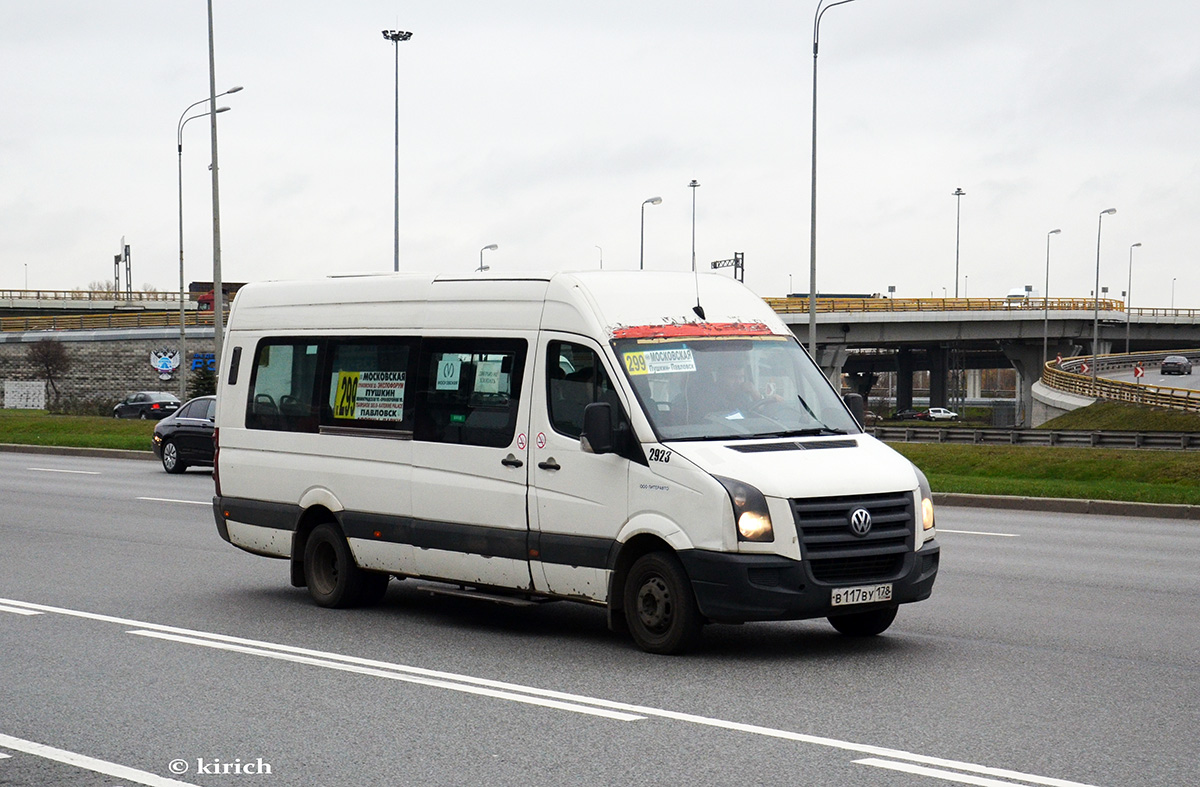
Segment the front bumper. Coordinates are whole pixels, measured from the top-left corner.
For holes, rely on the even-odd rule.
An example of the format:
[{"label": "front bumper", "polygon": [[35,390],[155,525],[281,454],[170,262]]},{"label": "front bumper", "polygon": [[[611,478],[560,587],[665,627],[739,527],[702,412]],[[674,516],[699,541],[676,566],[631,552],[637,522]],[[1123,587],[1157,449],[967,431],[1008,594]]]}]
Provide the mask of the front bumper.
[{"label": "front bumper", "polygon": [[[853,585],[832,585],[815,580],[806,563],[773,555],[732,554],[699,550],[685,550],[678,554],[690,579],[701,614],[710,621],[728,623],[770,620],[792,620],[825,617],[836,613],[830,599],[834,589]],[[898,575],[856,585],[893,583],[892,601],[835,608],[838,613],[859,612],[923,600],[931,595],[939,564],[940,548],[934,540],[926,543],[917,552],[908,554]]]}]

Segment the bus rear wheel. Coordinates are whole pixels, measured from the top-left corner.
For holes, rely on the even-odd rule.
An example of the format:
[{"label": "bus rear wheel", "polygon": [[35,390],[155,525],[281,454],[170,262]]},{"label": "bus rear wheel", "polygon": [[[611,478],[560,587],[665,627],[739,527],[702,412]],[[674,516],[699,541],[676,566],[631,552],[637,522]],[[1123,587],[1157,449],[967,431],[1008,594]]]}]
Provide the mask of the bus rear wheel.
[{"label": "bus rear wheel", "polygon": [[305,546],[304,567],[305,580],[311,597],[320,607],[341,608],[372,605],[382,600],[389,579],[388,575],[364,571],[357,566],[346,541],[336,526],[330,523],[325,523],[316,527],[310,535]]}]

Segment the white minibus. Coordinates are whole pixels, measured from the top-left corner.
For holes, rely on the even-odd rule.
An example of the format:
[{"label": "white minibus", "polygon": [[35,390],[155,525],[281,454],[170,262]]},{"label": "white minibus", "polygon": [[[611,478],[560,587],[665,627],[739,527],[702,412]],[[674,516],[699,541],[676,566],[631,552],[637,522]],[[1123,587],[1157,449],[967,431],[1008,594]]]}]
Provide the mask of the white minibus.
[{"label": "white minibus", "polygon": [[325,607],[368,605],[382,600],[390,579],[420,578],[427,587],[514,603],[564,599],[605,606],[611,629],[627,631],[644,651],[675,654],[695,644],[704,624],[826,617],[839,632],[858,636],[876,635],[891,625],[900,604],[929,598],[940,560],[929,484],[910,462],[866,433],[844,400],[779,317],[744,285],[714,274],[596,271],[592,272],[470,276],[394,274],[248,284],[233,302],[219,370],[214,511],[220,537],[247,552],[290,560],[292,582]]}]

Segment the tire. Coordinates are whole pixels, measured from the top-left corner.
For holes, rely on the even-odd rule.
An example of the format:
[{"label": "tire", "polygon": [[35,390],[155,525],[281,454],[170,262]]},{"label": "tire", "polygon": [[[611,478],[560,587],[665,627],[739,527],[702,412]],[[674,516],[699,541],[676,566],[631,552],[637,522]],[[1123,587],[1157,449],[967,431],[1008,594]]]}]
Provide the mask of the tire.
[{"label": "tire", "polygon": [[188,465],[179,459],[178,449],[173,441],[168,440],[163,443],[161,451],[161,459],[164,469],[167,473],[174,474],[182,473],[187,469]]},{"label": "tire", "polygon": [[839,632],[847,636],[860,637],[866,637],[878,635],[887,629],[895,619],[899,608],[894,606],[887,608],[864,612],[828,617],[830,624]]},{"label": "tire", "polygon": [[674,555],[666,552],[651,552],[636,560],[630,570],[623,588],[624,612],[628,630],[638,647],[647,652],[661,654],[675,654],[684,652],[698,643],[702,623],[690,582],[682,566]]},{"label": "tire", "polygon": [[362,571],[357,567],[348,545],[336,525],[328,522],[316,527],[307,540],[304,556],[304,575],[310,595],[318,605],[330,608],[345,608],[379,603],[386,591],[389,575]]}]

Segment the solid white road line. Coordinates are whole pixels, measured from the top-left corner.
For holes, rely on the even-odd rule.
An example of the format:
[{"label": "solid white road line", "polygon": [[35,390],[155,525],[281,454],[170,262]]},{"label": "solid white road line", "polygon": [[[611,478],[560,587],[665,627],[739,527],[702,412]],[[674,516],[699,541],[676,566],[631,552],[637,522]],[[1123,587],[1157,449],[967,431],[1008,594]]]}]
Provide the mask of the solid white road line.
[{"label": "solid white road line", "polygon": [[329,660],[290,654],[267,649],[247,647],[204,639],[180,636],[147,630],[136,630],[129,632],[137,635],[220,649],[350,672],[491,697],[592,715],[623,721],[644,720],[641,716],[541,698],[529,695],[491,689],[459,682],[424,678],[395,671],[360,666]]},{"label": "solid white road line", "polygon": [[1010,537],[1014,538],[1019,536],[1018,534],[989,532],[981,531],[967,531],[938,528],[938,533],[950,533],[957,534],[976,535],[998,537]]},{"label": "solid white road line", "polygon": [[126,626],[145,631],[134,631],[144,636],[155,636],[151,632],[173,634],[181,638],[202,640],[192,644],[224,643],[241,652],[264,650],[259,655],[287,654],[389,672],[388,677],[401,673],[456,684],[453,688],[468,684],[526,696],[548,698],[578,705],[587,705],[639,716],[661,718],[830,748],[878,757],[997,777],[1050,787],[1096,787],[1088,784],[924,755],[899,750],[678,712],[450,673],[267,642],[150,623],[14,600],[0,598],[2,604]]},{"label": "solid white road line", "polygon": [[71,470],[61,469],[43,468],[31,467],[26,469],[31,471],[55,473],[93,475],[101,475],[101,473],[96,471],[91,471]]},{"label": "solid white road line", "polygon": [[154,787],[197,787],[193,784],[159,776],[154,774],[87,756],[6,735],[0,733],[0,747],[22,752],[43,758],[92,771],[111,777]]},{"label": "solid white road line", "polygon": [[29,616],[43,614],[41,612],[33,610],[16,607],[4,606],[0,605],[0,612],[5,612]]},{"label": "solid white road line", "polygon": [[137,497],[136,500],[155,502],[176,503],[208,506],[212,506],[212,501],[200,501],[176,499],[159,498],[153,497]]},{"label": "solid white road line", "polygon": [[[895,762],[873,758],[853,761],[856,763],[938,779],[981,787],[1018,787],[1013,781],[987,778],[899,762]],[[1018,778],[1027,783],[1042,785],[1065,784],[1060,780],[1047,779],[1023,774],[1019,776],[1010,776],[1006,778]],[[998,772],[997,775],[1002,775],[1006,772]]]}]

